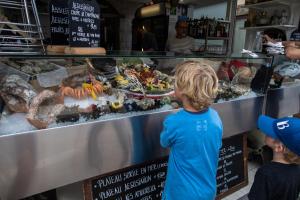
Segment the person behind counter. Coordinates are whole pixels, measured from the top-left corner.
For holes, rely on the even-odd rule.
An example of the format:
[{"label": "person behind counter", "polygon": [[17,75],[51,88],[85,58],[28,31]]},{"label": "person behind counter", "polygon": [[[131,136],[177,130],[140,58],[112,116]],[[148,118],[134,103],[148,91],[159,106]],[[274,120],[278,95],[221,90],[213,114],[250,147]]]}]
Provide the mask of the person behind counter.
[{"label": "person behind counter", "polygon": [[283,44],[285,47],[285,52],[287,57],[291,59],[300,59],[300,42],[294,41],[286,41],[288,42],[283,42]]},{"label": "person behind counter", "polygon": [[218,85],[218,79],[216,74],[212,67],[192,61],[188,61],[177,66],[175,76],[175,95],[183,104],[183,109],[176,113],[168,116],[164,122],[164,128],[161,134],[160,139],[161,146],[171,148],[168,165],[167,176],[162,200],[214,200],[216,193],[216,176],[219,151],[222,144],[222,136],[223,128],[222,123],[218,114],[215,110],[210,107],[217,93]]},{"label": "person behind counter", "polygon": [[300,119],[294,118],[287,118],[275,119],[265,116],[260,116],[258,122],[259,129],[266,135],[265,142],[273,151],[273,159],[271,163],[265,165],[258,170],[255,176],[254,182],[248,196],[249,200],[295,200],[300,199],[300,127]]},{"label": "person behind counter", "polygon": [[177,53],[190,54],[194,48],[194,44],[195,42],[194,38],[188,36],[188,25],[186,21],[182,20],[178,20],[176,23],[175,27],[176,31],[176,35],[168,39],[166,47],[166,50],[169,51]]},{"label": "person behind counter", "polygon": [[[292,59],[300,59],[300,41],[285,41],[283,42],[282,43],[282,44],[285,48],[285,53],[287,58]],[[268,42],[275,43],[277,42],[268,36],[269,35],[264,35],[264,39],[268,41]]]},{"label": "person behind counter", "polygon": [[137,33],[137,40],[133,50],[144,51],[158,51],[158,47],[157,40],[155,34],[150,31],[151,29],[151,28],[149,24],[143,24],[138,27],[137,30],[136,35]]}]

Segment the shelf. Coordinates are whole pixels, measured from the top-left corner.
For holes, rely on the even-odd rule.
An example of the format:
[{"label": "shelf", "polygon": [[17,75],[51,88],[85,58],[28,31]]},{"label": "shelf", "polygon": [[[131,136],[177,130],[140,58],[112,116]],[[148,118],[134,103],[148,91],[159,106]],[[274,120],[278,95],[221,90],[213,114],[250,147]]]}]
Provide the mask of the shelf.
[{"label": "shelf", "polygon": [[57,54],[35,55],[30,55],[21,53],[19,54],[1,55],[1,51],[0,54],[1,58],[5,58],[34,59],[56,59],[77,58],[81,59],[88,58],[95,58],[99,59],[112,58],[140,58],[173,59],[177,59],[196,58],[194,59],[201,58],[209,58],[232,59],[265,59],[270,58],[264,55],[258,58],[254,58],[240,54],[228,55],[230,56],[224,55],[218,55],[210,54],[206,53],[194,52],[190,54],[180,54],[172,52],[151,52],[131,51],[108,51],[106,55],[105,54],[101,55],[81,55],[61,54]]},{"label": "shelf", "polygon": [[207,40],[228,40],[231,38],[225,37],[207,37]]},{"label": "shelf", "polygon": [[244,8],[262,9],[273,7],[274,7],[282,5],[290,5],[287,2],[275,0],[270,1],[262,2],[254,4],[250,4],[242,6]]},{"label": "shelf", "polygon": [[216,20],[217,22],[226,23],[232,23],[230,21],[226,20]]},{"label": "shelf", "polygon": [[250,4],[242,6],[244,8],[262,9],[270,8],[273,7],[282,6],[282,5],[286,6],[290,6],[292,2],[293,3],[299,3],[299,1],[297,0],[274,0],[270,1],[262,2],[254,4]]},{"label": "shelf", "polygon": [[259,30],[271,28],[276,28],[284,30],[289,30],[298,28],[296,27],[298,26],[290,25],[271,25],[267,26],[263,26],[249,27],[242,28],[242,30]]}]

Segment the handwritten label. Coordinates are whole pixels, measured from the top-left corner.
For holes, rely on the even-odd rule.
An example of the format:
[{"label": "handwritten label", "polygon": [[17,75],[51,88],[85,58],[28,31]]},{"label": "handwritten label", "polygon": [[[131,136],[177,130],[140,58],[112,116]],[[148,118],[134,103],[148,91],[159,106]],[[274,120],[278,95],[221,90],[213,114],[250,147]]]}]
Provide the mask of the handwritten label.
[{"label": "handwritten label", "polygon": [[70,31],[70,46],[75,47],[100,47],[100,9],[98,3],[94,0],[69,0],[69,9]]},{"label": "handwritten label", "polygon": [[53,45],[68,45],[69,33],[69,18],[68,14],[69,14],[67,1],[59,0],[51,0],[49,4],[50,20],[51,43]]}]

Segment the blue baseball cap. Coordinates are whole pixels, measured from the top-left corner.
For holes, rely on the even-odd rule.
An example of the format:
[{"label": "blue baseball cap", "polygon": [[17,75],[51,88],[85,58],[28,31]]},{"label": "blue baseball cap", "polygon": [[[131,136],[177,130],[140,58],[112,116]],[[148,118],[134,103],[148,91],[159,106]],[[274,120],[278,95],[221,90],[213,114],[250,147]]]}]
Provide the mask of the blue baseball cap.
[{"label": "blue baseball cap", "polygon": [[262,132],[268,136],[278,140],[282,142],[289,150],[300,156],[300,119],[296,118],[291,118],[287,117],[278,119],[276,119],[263,115],[261,115],[258,120],[258,127]]}]

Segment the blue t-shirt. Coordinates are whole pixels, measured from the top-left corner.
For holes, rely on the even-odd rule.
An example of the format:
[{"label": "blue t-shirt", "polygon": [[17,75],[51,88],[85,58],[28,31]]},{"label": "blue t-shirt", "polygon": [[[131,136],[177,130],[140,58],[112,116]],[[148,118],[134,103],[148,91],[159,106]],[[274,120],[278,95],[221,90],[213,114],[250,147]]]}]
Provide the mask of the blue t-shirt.
[{"label": "blue t-shirt", "polygon": [[218,161],[219,151],[222,145],[222,136],[223,128],[222,123],[218,114],[214,109],[210,108],[202,112],[193,113],[183,110],[180,111],[167,117],[164,122],[164,129],[160,137],[160,142],[163,147],[170,147],[170,151],[169,158],[167,176],[162,200],[214,200],[216,193],[216,176]]}]

